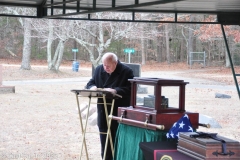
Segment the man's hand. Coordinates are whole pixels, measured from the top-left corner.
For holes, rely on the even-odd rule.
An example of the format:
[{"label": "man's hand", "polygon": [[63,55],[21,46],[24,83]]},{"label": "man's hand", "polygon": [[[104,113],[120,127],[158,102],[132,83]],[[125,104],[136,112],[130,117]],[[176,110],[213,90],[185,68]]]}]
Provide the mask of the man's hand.
[{"label": "man's hand", "polygon": [[117,92],[115,89],[109,88],[104,88],[104,90],[108,91],[114,94],[118,93]]},{"label": "man's hand", "polygon": [[93,86],[89,89],[92,90],[97,90],[97,87],[95,86]]}]

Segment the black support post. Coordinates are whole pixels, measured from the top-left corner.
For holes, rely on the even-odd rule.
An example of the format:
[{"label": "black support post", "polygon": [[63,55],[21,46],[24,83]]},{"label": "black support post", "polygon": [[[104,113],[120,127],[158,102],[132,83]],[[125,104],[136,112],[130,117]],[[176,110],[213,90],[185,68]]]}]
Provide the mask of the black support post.
[{"label": "black support post", "polygon": [[240,93],[239,86],[236,76],[233,63],[232,60],[232,59],[229,48],[226,36],[224,29],[223,23],[222,25],[221,23],[221,27],[225,43],[229,59],[232,71],[233,76],[237,90],[239,98],[240,100]]}]

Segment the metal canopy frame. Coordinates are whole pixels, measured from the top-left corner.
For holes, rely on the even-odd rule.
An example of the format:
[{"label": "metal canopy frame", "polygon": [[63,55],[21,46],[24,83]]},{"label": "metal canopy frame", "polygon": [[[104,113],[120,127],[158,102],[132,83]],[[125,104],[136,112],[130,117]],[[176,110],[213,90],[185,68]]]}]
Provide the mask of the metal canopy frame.
[{"label": "metal canopy frame", "polygon": [[[28,15],[17,15],[2,13],[0,16],[35,18],[64,19],[74,20],[107,21],[130,22],[157,23],[184,23],[207,24],[220,24],[222,31],[231,67],[238,94],[240,100],[240,91],[238,82],[236,77],[240,75],[240,74],[236,74],[234,68],[228,44],[226,36],[224,29],[224,25],[240,25],[240,0],[110,0],[52,0],[0,0],[0,7],[8,6],[9,7],[28,7],[36,9],[36,16]],[[217,16],[216,21],[212,22],[200,22],[178,21],[178,14],[213,14]],[[174,21],[163,21],[155,20],[157,21],[140,20],[136,20],[135,15],[138,13],[168,13],[174,15]],[[118,12],[131,13],[131,19],[127,20],[115,19],[95,19],[91,17],[91,14],[99,12],[110,12]],[[79,18],[75,15],[87,15],[86,18]],[[62,12],[60,14],[54,11]]]},{"label": "metal canopy frame", "polygon": [[[208,23],[230,25],[240,24],[240,19],[237,17],[240,17],[240,2],[237,0],[110,0],[68,0],[0,0],[0,6],[23,7],[28,7],[36,9],[36,16],[26,15],[0,14],[0,16],[27,17],[25,18],[51,18],[64,19],[104,21],[136,22],[157,23]],[[213,14],[217,15],[217,20],[214,22],[196,22],[178,21],[177,17],[180,14]],[[135,15],[137,13],[167,13],[174,14],[175,19],[172,21],[152,21],[136,20]],[[103,12],[107,12],[109,11],[114,12],[118,12],[131,13],[132,17],[130,20],[112,19],[95,19],[91,18],[91,13]],[[88,15],[87,18],[75,18],[76,15]],[[60,15],[54,11],[61,11]]]}]

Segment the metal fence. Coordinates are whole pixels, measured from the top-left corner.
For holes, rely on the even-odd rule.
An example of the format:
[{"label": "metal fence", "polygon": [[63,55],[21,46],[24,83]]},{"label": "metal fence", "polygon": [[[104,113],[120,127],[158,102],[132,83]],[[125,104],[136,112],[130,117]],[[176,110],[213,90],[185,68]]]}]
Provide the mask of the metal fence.
[{"label": "metal fence", "polygon": [[196,62],[202,63],[205,68],[206,62],[206,56],[205,51],[203,52],[190,52],[189,58],[190,68],[192,68],[193,63]]}]

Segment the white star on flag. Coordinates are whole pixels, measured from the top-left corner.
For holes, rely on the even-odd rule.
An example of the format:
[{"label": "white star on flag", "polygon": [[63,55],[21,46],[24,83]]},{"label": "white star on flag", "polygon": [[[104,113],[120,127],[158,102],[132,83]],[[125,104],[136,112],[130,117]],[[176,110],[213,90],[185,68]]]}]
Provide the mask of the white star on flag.
[{"label": "white star on flag", "polygon": [[[179,124],[179,128],[184,128],[182,127],[186,124],[183,123],[183,121]],[[185,117],[184,116],[184,118],[185,118]]]},{"label": "white star on flag", "polygon": [[173,125],[173,127],[176,127],[176,123],[177,125],[176,121]]},{"label": "white star on flag", "polygon": [[176,136],[179,138],[179,131]]},{"label": "white star on flag", "polygon": [[183,116],[189,119],[188,115],[186,114]]},{"label": "white star on flag", "polygon": [[166,134],[167,138],[171,138],[169,137],[169,133]]},{"label": "white star on flag", "polygon": [[[187,114],[186,114],[180,118],[177,122],[176,121],[166,135],[168,139],[169,138],[177,138],[178,140],[179,136],[179,132],[193,132],[193,129],[191,123]],[[179,127],[175,127],[178,125],[179,125]]]},{"label": "white star on flag", "polygon": [[171,134],[170,134],[173,139],[174,137],[174,135],[172,131]]},{"label": "white star on flag", "polygon": [[190,125],[188,131],[193,132],[193,129]]}]

